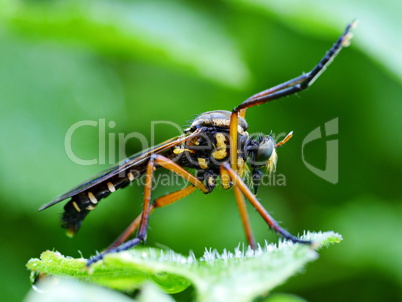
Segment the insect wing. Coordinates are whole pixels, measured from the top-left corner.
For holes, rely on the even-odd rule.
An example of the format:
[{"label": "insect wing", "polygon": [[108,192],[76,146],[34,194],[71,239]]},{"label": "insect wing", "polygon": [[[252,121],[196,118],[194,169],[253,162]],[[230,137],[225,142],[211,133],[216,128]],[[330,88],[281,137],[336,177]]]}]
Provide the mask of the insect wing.
[{"label": "insect wing", "polygon": [[189,139],[195,136],[199,131],[196,131],[189,135],[183,135],[173,138],[162,143],[158,145],[142,151],[133,155],[119,163],[119,164],[109,168],[99,173],[95,176],[64,194],[58,197],[51,202],[44,205],[39,208],[39,212],[54,205],[66,199],[76,195],[89,189],[95,186],[128,169],[132,169],[144,162],[148,161],[151,155],[156,153],[160,153],[180,144]]}]

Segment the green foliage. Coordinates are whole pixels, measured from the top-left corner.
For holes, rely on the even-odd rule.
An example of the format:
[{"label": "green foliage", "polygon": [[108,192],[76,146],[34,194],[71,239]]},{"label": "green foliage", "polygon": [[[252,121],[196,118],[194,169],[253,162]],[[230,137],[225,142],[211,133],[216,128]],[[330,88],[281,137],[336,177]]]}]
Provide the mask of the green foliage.
[{"label": "green foliage", "polygon": [[[397,238],[402,227],[400,177],[402,166],[400,135],[402,54],[400,34],[402,1],[331,0],[226,0],[222,1],[142,0],[87,1],[69,0],[42,1],[22,0],[0,0],[0,199],[3,230],[0,234],[0,266],[4,273],[0,277],[0,291],[4,301],[21,301],[30,288],[25,267],[26,260],[46,249],[55,249],[66,255],[91,255],[96,250],[108,246],[139,212],[142,188],[133,186],[110,196],[87,219],[74,240],[67,239],[58,224],[62,203],[38,214],[38,207],[108,166],[79,166],[67,157],[64,147],[65,132],[75,123],[84,120],[116,122],[116,128],[106,130],[107,143],[109,133],[139,133],[151,138],[151,122],[168,120],[183,126],[197,114],[210,110],[231,109],[250,95],[308,71],[327,50],[349,21],[356,18],[360,20],[350,47],[344,50],[317,82],[306,92],[247,111],[250,132],[281,133],[294,131],[294,138],[280,150],[277,173],[285,176],[286,185],[261,186],[258,197],[266,209],[290,231],[336,229],[346,238],[342,244],[322,253],[320,260],[311,264],[303,278],[293,278],[274,291],[294,293],[310,301],[402,301],[401,245]],[[217,190],[208,196],[196,193],[179,203],[155,212],[150,222],[149,246],[166,245],[184,255],[190,248],[198,258],[207,246],[214,246],[219,250],[236,245],[244,236],[232,193]],[[339,134],[310,143],[304,151],[307,160],[315,166],[325,168],[326,140],[339,139],[339,183],[333,186],[313,174],[301,161],[302,141],[312,130],[339,116]],[[99,150],[98,129],[89,127],[77,132],[72,145],[75,154],[86,159],[96,158]],[[276,240],[252,208],[248,209],[257,241]],[[176,128],[158,126],[152,143],[158,143],[178,134]],[[142,146],[131,139],[127,145],[127,155],[140,151]],[[175,189],[160,186],[154,193],[157,197]]]},{"label": "green foliage", "polygon": [[[5,1],[6,8],[1,12],[7,25],[23,33],[38,37],[44,37],[85,45],[105,54],[116,56],[135,57],[139,56],[165,64],[170,63],[189,68],[195,73],[218,82],[235,87],[242,86],[248,81],[249,73],[236,50],[221,27],[217,22],[201,12],[193,10],[187,6],[162,1],[150,2],[144,1],[126,2],[118,1],[114,2],[102,1],[77,1],[49,2],[45,5],[31,4],[17,6],[10,1]],[[214,52],[210,51],[210,45],[214,45]]]},{"label": "green foliage", "polygon": [[[46,251],[42,254],[40,259],[31,259],[26,266],[36,274],[49,275],[59,277],[69,277],[83,281],[87,281],[122,291],[129,292],[141,287],[144,282],[153,282],[166,292],[171,293],[176,293],[184,290],[191,284],[196,288],[199,301],[250,301],[255,298],[266,294],[292,276],[296,274],[309,262],[316,259],[318,255],[312,247],[305,245],[283,242],[277,246],[267,244],[255,251],[250,249],[244,250],[238,247],[233,252],[225,251],[221,255],[215,250],[207,250],[202,258],[198,259],[192,254],[186,257],[169,250],[165,251],[152,248],[136,248],[128,251],[107,255],[104,260],[94,264],[87,269],[85,259],[75,259],[63,256],[57,252]],[[302,238],[312,240],[316,249],[329,244],[338,242],[342,239],[340,235],[332,232],[325,233],[308,233]]]}]

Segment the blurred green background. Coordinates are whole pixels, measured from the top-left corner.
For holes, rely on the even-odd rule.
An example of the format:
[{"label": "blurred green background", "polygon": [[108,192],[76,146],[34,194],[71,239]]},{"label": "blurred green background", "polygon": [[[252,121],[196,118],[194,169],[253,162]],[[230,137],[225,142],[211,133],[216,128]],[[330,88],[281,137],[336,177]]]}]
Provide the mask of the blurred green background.
[{"label": "blurred green background", "polygon": [[[294,138],[279,151],[278,173],[286,176],[286,186],[260,187],[259,199],[278,221],[292,233],[300,234],[305,230],[333,230],[345,236],[342,243],[321,252],[321,258],[276,291],[296,294],[310,301],[402,301],[402,240],[401,169],[402,165],[401,120],[402,41],[400,33],[402,4],[396,1],[344,1],[296,0],[156,1],[24,1],[1,0],[0,5],[0,152],[1,223],[0,292],[5,301],[21,301],[30,288],[25,262],[47,249],[55,249],[66,255],[88,257],[111,243],[138,213],[141,203],[141,188],[132,186],[109,197],[90,215],[74,239],[67,238],[58,223],[62,203],[38,214],[37,208],[106,167],[102,165],[83,166],[75,164],[67,157],[64,147],[65,133],[74,123],[84,120],[115,122],[116,127],[106,129],[106,144],[110,133],[139,133],[151,138],[151,121],[170,121],[183,126],[198,114],[210,110],[230,110],[252,94],[309,71],[330,47],[348,23],[355,18],[360,19],[351,47],[345,49],[316,83],[308,91],[248,111],[249,132],[280,133],[294,131]],[[199,192],[172,206],[156,211],[151,218],[148,245],[167,247],[185,254],[191,249],[200,257],[206,247],[234,249],[244,236],[233,193],[218,189],[207,197]],[[313,130],[338,117],[339,126],[339,182],[334,185],[313,174],[302,161],[302,140]],[[74,133],[72,148],[76,155],[84,159],[96,158],[99,149],[98,128],[85,126]],[[312,142],[304,149],[306,161],[321,169],[325,168],[326,138]],[[277,240],[255,211],[249,208],[255,234],[260,242]],[[178,134],[176,128],[156,125],[155,141],[160,142]],[[134,138],[127,145],[127,154],[139,151],[140,145]],[[154,196],[159,196],[175,188],[158,187]]]}]

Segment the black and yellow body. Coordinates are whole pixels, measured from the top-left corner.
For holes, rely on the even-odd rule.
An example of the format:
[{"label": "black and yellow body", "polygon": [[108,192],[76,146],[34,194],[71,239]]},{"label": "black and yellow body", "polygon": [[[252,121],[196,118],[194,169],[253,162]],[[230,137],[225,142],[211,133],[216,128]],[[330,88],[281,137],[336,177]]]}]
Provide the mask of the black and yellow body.
[{"label": "black and yellow body", "polygon": [[[204,113],[195,118],[190,127],[186,129],[186,133],[191,133],[198,129],[202,132],[194,139],[188,143],[176,148],[173,152],[184,155],[178,159],[178,163],[185,167],[197,169],[197,177],[212,191],[218,177],[220,177],[221,184],[226,189],[230,188],[231,184],[228,179],[221,175],[220,166],[225,162],[229,162],[230,158],[230,146],[231,142],[230,131],[230,118],[232,113],[228,111],[221,110]],[[244,118],[240,117],[237,129],[237,161],[236,173],[243,178],[251,178],[255,179],[254,175],[260,175],[259,168],[267,166],[269,171],[273,172],[276,162],[276,158],[275,143],[272,137],[261,135],[250,137],[247,131],[248,125]],[[254,191],[257,190],[258,184],[254,183]]]},{"label": "black and yellow body", "polygon": [[[159,154],[173,161],[181,167],[194,169],[197,171],[196,176],[205,186],[208,194],[213,190],[218,180],[225,189],[229,189],[232,184],[229,178],[221,175],[220,166],[225,162],[229,162],[230,146],[230,139],[229,132],[231,111],[213,111],[201,114],[193,121],[190,128],[186,129],[183,137],[176,140],[179,144],[171,147],[167,144],[162,144],[165,148],[156,148],[140,154],[133,159],[127,160],[105,173],[105,171],[93,179],[58,198],[56,203],[71,196],[70,201],[65,205],[62,219],[62,226],[67,229],[67,234],[72,236],[77,232],[86,216],[93,211],[101,200],[117,190],[126,187],[133,181],[144,174],[151,154]],[[253,171],[253,175],[260,175],[260,168],[268,165],[268,170],[272,171],[276,161],[275,143],[271,137],[260,135],[254,138],[249,137],[247,130],[249,124],[241,117],[238,130],[237,174],[244,178]],[[129,168],[123,171],[125,164],[136,162]],[[255,192],[259,183],[254,183]],[[261,155],[265,150],[265,159]],[[46,208],[55,202],[41,208]],[[268,160],[272,156],[273,160]]]},{"label": "black and yellow body", "polygon": [[[166,206],[183,198],[198,189],[205,193],[211,193],[218,182],[226,189],[233,188],[235,197],[248,242],[252,248],[256,247],[245,205],[244,197],[248,200],[271,228],[286,239],[299,243],[310,244],[311,242],[295,237],[279,226],[276,222],[259,202],[255,195],[263,172],[271,173],[276,167],[277,155],[276,148],[284,144],[292,137],[292,132],[281,141],[276,143],[270,135],[248,135],[248,125],[245,119],[246,109],[299,92],[309,87],[320,75],[341,49],[349,44],[351,37],[350,31],[355,23],[351,23],[332,47],[311,71],[293,79],[252,96],[230,111],[218,110],[204,113],[195,118],[189,128],[185,129],[184,134],[130,157],[121,163],[103,172],[38,209],[43,210],[64,200],[70,199],[65,206],[61,221],[68,234],[72,235],[77,232],[87,214],[95,209],[101,200],[140,177],[144,175],[145,181],[142,212],[111,246],[102,253],[90,259],[87,266],[101,259],[108,253],[117,252],[133,247],[145,240],[149,216],[154,209]],[[162,168],[172,171],[189,182],[187,187],[158,198],[152,198],[152,182],[156,168]],[[127,240],[136,231],[136,235],[133,239]],[[195,174],[188,172],[195,169]]]}]

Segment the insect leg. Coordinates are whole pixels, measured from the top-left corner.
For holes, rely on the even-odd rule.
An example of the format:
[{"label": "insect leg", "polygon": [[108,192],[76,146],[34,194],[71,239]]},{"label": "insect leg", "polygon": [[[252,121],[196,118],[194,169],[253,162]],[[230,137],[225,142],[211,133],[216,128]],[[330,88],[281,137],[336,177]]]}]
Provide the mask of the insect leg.
[{"label": "insect leg", "polygon": [[243,181],[239,175],[232,169],[228,163],[223,163],[222,166],[227,171],[231,178],[234,184],[234,187],[238,187],[258,212],[262,218],[266,221],[270,228],[271,228],[286,239],[290,240],[296,243],[311,244],[311,241],[303,240],[296,237],[292,235],[286,230],[279,226],[279,225],[270,215]]},{"label": "insect leg", "polygon": [[155,165],[154,160],[154,156],[151,156],[147,166],[145,177],[144,197],[143,202],[143,208],[138,232],[136,237],[112,249],[106,251],[93,257],[88,260],[86,265],[89,266],[94,263],[104,258],[105,254],[114,253],[126,250],[137,245],[145,240],[148,222],[151,206],[151,199],[152,183],[154,167]]},{"label": "insect leg", "polygon": [[358,22],[354,21],[346,27],[346,28],[343,34],[338,39],[331,48],[314,68],[309,72],[293,79],[263,91],[252,96],[246,100],[233,110],[233,112],[240,112],[240,116],[245,117],[245,110],[250,107],[262,104],[279,98],[293,94],[303,90],[309,87],[320,75],[336,56],[342,48],[348,46],[352,37],[351,30],[356,24]]},{"label": "insect leg", "polygon": [[[155,165],[158,165],[167,169],[177,174],[188,181],[198,189],[205,193],[209,193],[209,191],[202,182],[193,175],[171,160],[159,154],[153,154],[150,159],[147,166],[144,193],[143,209],[140,221],[138,233],[136,237],[114,248],[97,255],[88,260],[87,265],[88,266],[102,259],[107,253],[114,253],[126,250],[137,245],[145,240],[147,231],[148,221],[152,206],[151,203],[151,196],[153,173]],[[168,205],[169,199],[163,199],[160,203],[164,202]],[[181,194],[176,192],[179,196]]]},{"label": "insect leg", "polygon": [[229,130],[230,140],[230,163],[233,170],[236,171],[237,169],[238,148],[237,150],[238,140],[238,112],[232,112],[230,120],[230,126]]},{"label": "insect leg", "polygon": [[[110,251],[124,243],[137,229],[141,221],[142,217],[142,211],[141,214],[136,217],[136,218],[124,231],[109,247],[105,249],[102,253],[105,253]],[[153,212],[154,208],[151,204],[150,213],[150,214]]]},{"label": "insect leg", "polygon": [[254,237],[252,233],[251,225],[249,219],[245,203],[243,196],[238,186],[234,186],[234,191],[236,199],[243,226],[245,230],[247,240],[252,249],[256,249],[256,243]]},{"label": "insect leg", "polygon": [[192,184],[198,189],[202,191],[204,193],[208,193],[210,192],[204,184],[199,179],[189,172],[173,161],[161,155],[154,155],[154,159],[155,163],[156,164],[169,170],[177,174]]},{"label": "insect leg", "polygon": [[245,117],[247,108],[262,104],[286,96],[296,93],[308,88],[320,75],[337,55],[342,48],[348,46],[352,37],[351,30],[356,24],[358,22],[354,21],[347,26],[344,32],[314,68],[309,72],[293,79],[263,91],[252,96],[231,111],[232,113],[230,123],[230,133],[231,143],[230,150],[231,154],[230,158],[231,168],[235,171],[237,171],[237,138],[238,116]]},{"label": "insect leg", "polygon": [[[158,198],[151,204],[150,209],[150,215],[155,208],[164,207],[173,203],[181,199],[195,191],[197,187],[190,185],[183,189],[165,195]],[[108,251],[115,248],[120,245],[125,241],[135,232],[139,225],[142,217],[142,212],[126,229],[105,251]]]}]

